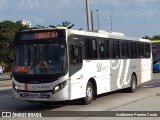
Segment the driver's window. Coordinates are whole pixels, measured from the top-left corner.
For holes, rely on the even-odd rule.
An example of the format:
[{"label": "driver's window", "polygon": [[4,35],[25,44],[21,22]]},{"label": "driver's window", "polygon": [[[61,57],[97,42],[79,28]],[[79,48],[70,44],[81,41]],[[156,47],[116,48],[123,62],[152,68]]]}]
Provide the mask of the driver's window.
[{"label": "driver's window", "polygon": [[77,46],[71,45],[70,48],[70,63],[73,64],[78,64],[82,63],[82,57],[81,46]]}]

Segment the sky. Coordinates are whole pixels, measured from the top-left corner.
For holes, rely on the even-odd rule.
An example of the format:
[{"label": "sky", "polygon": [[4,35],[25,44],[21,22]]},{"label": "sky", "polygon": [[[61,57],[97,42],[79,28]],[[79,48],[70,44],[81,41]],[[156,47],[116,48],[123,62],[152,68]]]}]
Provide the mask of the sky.
[{"label": "sky", "polygon": [[[89,0],[90,11],[93,11],[94,29],[98,29],[97,23],[97,14],[96,10],[99,10],[99,21],[101,30],[110,31],[111,29],[111,17],[112,19],[112,31],[116,32],[120,32],[124,33],[127,37],[143,37],[146,35],[151,37],[155,35],[160,35],[160,0]],[[8,20],[12,21],[19,20],[28,20],[32,22],[32,26],[40,25],[48,27],[50,25],[54,25],[61,24],[65,21],[71,22],[71,24],[75,24],[74,29],[78,29],[83,28],[83,30],[87,30],[86,9],[86,3],[85,5],[86,0],[0,0],[0,21]]]}]

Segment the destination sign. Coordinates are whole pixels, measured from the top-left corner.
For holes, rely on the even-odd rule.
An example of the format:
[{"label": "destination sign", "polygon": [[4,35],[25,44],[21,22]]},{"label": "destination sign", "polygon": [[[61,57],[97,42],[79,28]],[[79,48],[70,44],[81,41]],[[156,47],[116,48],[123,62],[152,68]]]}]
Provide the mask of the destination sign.
[{"label": "destination sign", "polygon": [[57,39],[55,38],[60,39],[65,39],[65,30],[43,30],[37,31],[38,30],[34,31],[30,31],[22,32],[18,32],[15,37],[15,41],[28,40],[38,40],[53,39]]},{"label": "destination sign", "polygon": [[54,32],[45,32],[35,33],[35,37],[34,35],[35,39],[42,39],[53,38],[57,38],[58,36],[58,32],[56,31],[52,31]]},{"label": "destination sign", "polygon": [[30,66],[15,66],[15,72],[28,72],[30,70]]}]

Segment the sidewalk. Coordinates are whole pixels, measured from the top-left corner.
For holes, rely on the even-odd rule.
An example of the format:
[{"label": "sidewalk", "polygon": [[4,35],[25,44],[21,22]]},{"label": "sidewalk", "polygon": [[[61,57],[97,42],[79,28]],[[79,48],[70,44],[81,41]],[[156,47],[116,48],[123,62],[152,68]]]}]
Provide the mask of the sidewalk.
[{"label": "sidewalk", "polygon": [[0,90],[8,89],[12,87],[12,82],[10,77],[10,73],[4,73],[2,77],[2,79],[0,79]]},{"label": "sidewalk", "polygon": [[5,73],[3,73],[2,78],[1,80],[0,78],[0,81],[9,80],[11,80],[10,75],[12,74],[9,72]]}]

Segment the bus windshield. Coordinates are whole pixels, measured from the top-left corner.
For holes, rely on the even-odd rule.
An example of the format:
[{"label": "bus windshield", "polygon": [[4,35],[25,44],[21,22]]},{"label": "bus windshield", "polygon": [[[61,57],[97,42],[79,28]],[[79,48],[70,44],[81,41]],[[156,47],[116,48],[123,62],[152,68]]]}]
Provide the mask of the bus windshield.
[{"label": "bus windshield", "polygon": [[16,45],[16,59],[14,69],[13,71],[16,73],[23,74],[57,74],[62,73],[65,71],[67,62],[66,48],[66,44],[62,43],[52,43],[50,44],[20,44]]}]

